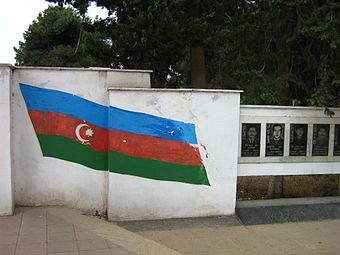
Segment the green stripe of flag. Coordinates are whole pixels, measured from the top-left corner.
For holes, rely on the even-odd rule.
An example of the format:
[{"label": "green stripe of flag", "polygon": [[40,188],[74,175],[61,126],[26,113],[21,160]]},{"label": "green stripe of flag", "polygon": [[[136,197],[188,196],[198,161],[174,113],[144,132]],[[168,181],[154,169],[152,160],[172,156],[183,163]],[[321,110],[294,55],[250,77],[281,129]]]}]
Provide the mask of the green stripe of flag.
[{"label": "green stripe of flag", "polygon": [[134,157],[125,155],[114,151],[109,151],[109,168],[110,172],[131,175],[153,179],[157,180],[161,180],[183,182],[193,184],[208,185],[210,186],[204,166],[200,166],[184,165],[154,160],[153,159],[139,158]]},{"label": "green stripe of flag", "polygon": [[107,152],[101,152],[95,151],[90,148],[64,136],[50,135],[41,135],[37,134],[39,141],[44,156],[57,158],[81,164],[90,168],[107,171],[108,169],[108,165]]}]

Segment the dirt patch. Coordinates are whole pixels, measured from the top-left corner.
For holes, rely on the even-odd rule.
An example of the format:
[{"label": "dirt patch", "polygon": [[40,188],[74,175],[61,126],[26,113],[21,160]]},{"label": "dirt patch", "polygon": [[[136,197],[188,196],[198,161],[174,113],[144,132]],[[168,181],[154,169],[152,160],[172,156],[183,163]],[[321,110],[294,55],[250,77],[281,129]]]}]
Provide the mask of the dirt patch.
[{"label": "dirt patch", "polygon": [[[285,176],[283,183],[283,198],[306,197],[312,197],[335,196],[337,195],[339,182],[339,177],[334,175],[316,175],[311,176]],[[237,190],[237,200],[250,200],[267,199],[267,193],[269,180],[269,176],[253,176],[249,177],[238,177]]]}]

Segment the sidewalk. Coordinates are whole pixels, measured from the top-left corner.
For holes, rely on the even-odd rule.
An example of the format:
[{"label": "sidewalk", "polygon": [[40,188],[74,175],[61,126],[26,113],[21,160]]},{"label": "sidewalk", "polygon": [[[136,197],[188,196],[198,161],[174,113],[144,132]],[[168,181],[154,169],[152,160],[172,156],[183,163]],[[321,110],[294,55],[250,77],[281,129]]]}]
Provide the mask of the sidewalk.
[{"label": "sidewalk", "polygon": [[167,230],[158,230],[138,231],[137,233],[145,237],[153,240],[184,254],[209,255],[268,255],[286,255],[290,254],[295,255],[335,255],[340,254],[340,219],[335,220],[331,220],[307,222],[279,224],[242,226],[221,227],[209,228],[205,227],[189,228],[183,228]]},{"label": "sidewalk", "polygon": [[[14,216],[6,217],[0,217],[0,255],[27,255],[54,254],[65,255],[70,254],[113,255],[154,254],[165,255],[170,254],[174,255],[181,254],[213,255],[254,254],[264,255],[287,254],[340,254],[340,219],[294,223],[244,226],[237,223],[236,221],[232,224],[213,224],[209,221],[202,219],[189,220],[181,219],[168,221],[172,225],[162,224],[161,221],[146,222],[128,227],[132,232],[118,226],[114,223],[110,223],[96,217],[82,215],[78,210],[61,207],[26,207],[17,209]],[[190,221],[190,224],[184,223]]]},{"label": "sidewalk", "polygon": [[48,254],[63,255],[128,255],[141,254],[154,255],[158,254],[173,255],[177,255],[178,253],[164,246],[135,234],[106,221],[94,217],[82,215],[78,210],[61,207],[23,207],[21,208],[16,208],[14,216],[4,217],[0,217],[0,255],[44,255]]}]

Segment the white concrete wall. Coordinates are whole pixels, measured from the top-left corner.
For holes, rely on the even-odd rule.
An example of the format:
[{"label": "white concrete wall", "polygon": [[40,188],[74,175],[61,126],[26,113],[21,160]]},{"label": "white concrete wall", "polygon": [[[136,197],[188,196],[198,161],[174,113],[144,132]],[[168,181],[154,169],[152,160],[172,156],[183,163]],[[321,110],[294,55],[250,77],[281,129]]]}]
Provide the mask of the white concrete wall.
[{"label": "white concrete wall", "polygon": [[[133,88],[150,88],[150,74],[153,71],[145,70],[133,70],[101,68],[74,68],[52,67],[16,67],[14,72],[20,73],[24,73],[27,78],[33,77],[39,81],[43,83],[50,83],[48,76],[50,75],[55,75],[63,77],[64,82],[72,84],[82,82],[88,79],[88,83],[91,89],[98,89],[93,86],[93,84],[100,84],[100,89],[106,91],[110,87]],[[45,74],[41,78],[36,75],[41,73]]]},{"label": "white concrete wall", "polygon": [[109,203],[108,212],[109,220],[137,220],[218,215],[229,215],[234,213],[236,197],[237,161],[238,149],[239,115],[239,92],[226,91],[194,90],[159,90],[115,89],[110,91],[110,105],[128,110],[146,113],[158,116],[195,124],[198,142],[201,155],[211,186],[195,185],[169,181],[160,181],[133,176],[113,173],[109,173]]},{"label": "white concrete wall", "polygon": [[13,180],[11,162],[11,134],[10,130],[11,124],[11,90],[12,70],[10,65],[0,65],[0,132],[1,136],[0,151],[0,216],[11,215],[13,212],[14,205],[13,194]]},{"label": "white concrete wall", "polygon": [[150,87],[150,72],[108,70],[102,69],[58,68],[34,68],[22,67],[14,69],[12,88],[14,94],[13,103],[13,127],[12,131],[14,140],[13,147],[14,168],[15,172],[15,200],[17,205],[67,205],[79,208],[85,211],[106,211],[107,203],[107,172],[98,171],[70,162],[43,156],[22,96],[18,86],[20,82],[43,88],[55,89],[76,95],[103,105],[108,105],[108,96],[107,87],[112,86]]},{"label": "white concrete wall", "polygon": [[[109,220],[136,220],[233,214],[235,209],[237,176],[265,175],[340,174],[340,156],[333,156],[334,124],[340,124],[340,109],[335,109],[335,117],[331,118],[324,115],[324,108],[256,106],[240,106],[239,97],[241,91],[201,90],[179,90],[145,89],[150,87],[150,71],[128,71],[100,69],[62,68],[32,68],[28,67],[12,68],[7,65],[0,65],[0,131],[3,135],[0,151],[0,215],[12,214],[14,200],[17,205],[67,205],[87,211],[108,211]],[[161,181],[126,175],[93,170],[78,164],[53,158],[43,157],[39,144],[18,85],[20,82],[43,88],[55,89],[76,95],[103,105],[110,105],[127,110],[146,113],[166,118],[195,124],[200,152],[211,186],[196,185],[170,181]],[[241,157],[241,123],[261,123],[261,148],[259,157]],[[280,157],[265,157],[266,123],[285,123],[284,155]],[[289,127],[290,123],[304,123],[308,125],[307,155],[303,157],[289,157]],[[329,156],[311,156],[313,124],[330,124]]]},{"label": "white concrete wall", "polygon": [[[335,112],[335,116],[331,118],[324,114],[324,108],[308,107],[295,107],[273,106],[241,106],[240,111],[240,124],[238,168],[238,176],[273,175],[297,175],[320,174],[340,174],[340,156],[333,156],[334,140],[334,124],[340,124],[340,109],[336,108],[330,109]],[[259,157],[241,157],[241,129],[242,123],[261,123],[261,148]],[[265,157],[266,137],[266,123],[285,123],[284,148],[284,155],[281,157]],[[289,144],[290,134],[289,130],[290,124],[308,124],[307,149],[307,156],[289,156]],[[313,124],[330,124],[328,156],[312,156],[312,142]]]}]

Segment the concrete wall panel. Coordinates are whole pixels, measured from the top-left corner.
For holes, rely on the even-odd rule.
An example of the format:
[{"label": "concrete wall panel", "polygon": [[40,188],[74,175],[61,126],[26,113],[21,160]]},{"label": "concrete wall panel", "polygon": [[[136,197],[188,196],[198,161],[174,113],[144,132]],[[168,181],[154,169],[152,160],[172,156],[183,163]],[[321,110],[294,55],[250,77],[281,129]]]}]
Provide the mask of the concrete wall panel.
[{"label": "concrete wall panel", "polygon": [[[124,72],[90,69],[44,68],[16,68],[14,74],[12,88],[14,94],[13,105],[13,122],[14,148],[13,152],[15,179],[15,200],[17,205],[67,205],[91,212],[105,212],[107,207],[107,192],[108,172],[91,169],[78,164],[50,157],[43,157],[39,143],[30,119],[18,84],[23,83],[39,87],[63,91],[103,105],[108,105],[108,86],[120,86],[123,79],[125,85],[150,87],[149,73]],[[138,80],[133,76],[138,75]]]},{"label": "concrete wall panel", "polygon": [[171,181],[161,181],[114,173],[110,173],[109,182],[109,202],[108,215],[110,220],[134,220],[168,218],[219,215],[229,215],[234,213],[236,193],[237,146],[238,142],[239,104],[239,93],[232,92],[204,91],[193,91],[179,90],[175,91],[167,90],[135,90],[110,90],[110,105],[127,110],[140,112],[195,124],[200,153],[207,171],[208,176],[211,186],[196,185]]}]

